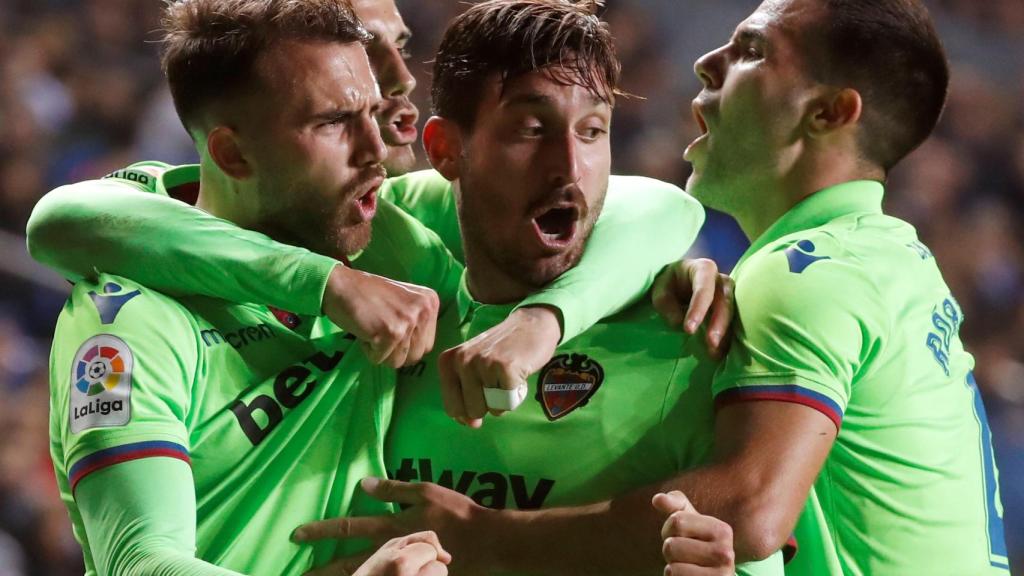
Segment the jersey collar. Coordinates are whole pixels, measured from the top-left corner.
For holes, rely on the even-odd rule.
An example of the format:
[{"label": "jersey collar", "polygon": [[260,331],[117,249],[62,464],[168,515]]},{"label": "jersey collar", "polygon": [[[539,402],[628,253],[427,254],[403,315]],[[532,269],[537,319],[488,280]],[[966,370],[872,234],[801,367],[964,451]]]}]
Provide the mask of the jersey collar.
[{"label": "jersey collar", "polygon": [[810,195],[784,214],[758,238],[751,245],[741,258],[737,267],[749,257],[768,244],[789,234],[817,227],[845,215],[855,213],[882,213],[881,205],[884,192],[884,187],[882,183],[870,180],[859,180],[844,183],[826,188]]}]

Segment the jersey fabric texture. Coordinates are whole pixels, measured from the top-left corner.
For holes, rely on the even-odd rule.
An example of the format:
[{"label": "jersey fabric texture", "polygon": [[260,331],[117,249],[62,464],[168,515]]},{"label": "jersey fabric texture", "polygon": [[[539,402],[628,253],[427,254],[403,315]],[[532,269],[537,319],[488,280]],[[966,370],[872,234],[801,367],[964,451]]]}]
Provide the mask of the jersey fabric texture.
[{"label": "jersey fabric texture", "polygon": [[[333,543],[314,548],[289,543],[290,531],[303,522],[345,515],[388,513],[391,508],[366,496],[356,485],[361,478],[383,472],[382,443],[391,412],[394,387],[394,372],[370,365],[353,339],[322,318],[287,315],[256,304],[236,305],[203,297],[171,299],[121,277],[101,275],[98,282],[79,282],[59,318],[51,358],[51,450],[61,494],[85,553],[87,574],[97,574],[92,548],[109,547],[125,527],[96,524],[86,529],[74,497],[89,482],[103,482],[105,468],[142,459],[168,459],[190,469],[193,482],[175,489],[194,494],[195,509],[178,511],[185,518],[194,517],[196,558],[246,574],[299,574],[334,555]],[[115,500],[122,497],[116,485],[108,485],[102,495]]]},{"label": "jersey fabric texture", "polygon": [[800,551],[786,571],[795,574],[910,574],[955,575],[1004,574],[1008,572],[998,481],[984,409],[972,373],[974,362],[957,336],[964,315],[941,276],[933,256],[909,224],[881,213],[883,187],[878,182],[856,181],[819,191],[786,213],[751,246],[734,270],[738,316],[735,341],[714,383],[717,405],[754,400],[796,402],[820,411],[840,429],[796,532]]},{"label": "jersey fabric texture", "polygon": [[[433,482],[468,495],[484,507],[525,509],[576,505],[604,500],[671,476],[705,461],[713,439],[713,411],[710,387],[715,365],[704,356],[702,342],[667,326],[649,304],[642,303],[601,322],[559,348],[554,358],[536,375],[530,378],[527,399],[517,410],[488,420],[479,430],[461,426],[446,416],[442,404],[435,352],[417,366],[401,370],[393,423],[386,444],[388,475],[399,480]],[[486,305],[473,301],[463,280],[457,307],[446,313],[439,323],[437,351],[476,335],[502,322],[514,306]],[[775,556],[767,561],[742,567],[740,574],[781,574],[781,559]]]}]

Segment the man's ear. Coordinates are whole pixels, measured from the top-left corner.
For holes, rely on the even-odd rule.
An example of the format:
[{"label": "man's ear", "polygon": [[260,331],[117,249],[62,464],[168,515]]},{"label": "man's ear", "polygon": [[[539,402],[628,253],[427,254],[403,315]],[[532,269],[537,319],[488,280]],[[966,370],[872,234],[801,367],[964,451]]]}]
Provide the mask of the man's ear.
[{"label": "man's ear", "polygon": [[239,144],[237,133],[232,129],[226,126],[217,126],[207,134],[207,151],[218,168],[231,178],[240,180],[250,177],[253,171]]},{"label": "man's ear", "polygon": [[846,127],[851,127],[858,123],[861,117],[863,104],[861,96],[858,91],[850,88],[845,88],[840,90],[831,90],[814,100],[811,104],[808,132],[814,137],[824,136]]},{"label": "man's ear", "polygon": [[423,132],[423,145],[432,167],[450,182],[460,178],[459,160],[462,154],[463,146],[461,130],[455,122],[445,118],[433,116],[426,123]]}]

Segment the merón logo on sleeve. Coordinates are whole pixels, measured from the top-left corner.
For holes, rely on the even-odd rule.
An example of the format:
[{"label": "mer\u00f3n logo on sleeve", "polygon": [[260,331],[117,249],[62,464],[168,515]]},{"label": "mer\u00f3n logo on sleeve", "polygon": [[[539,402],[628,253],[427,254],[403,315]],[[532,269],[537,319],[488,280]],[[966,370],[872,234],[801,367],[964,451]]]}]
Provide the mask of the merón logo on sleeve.
[{"label": "mer\u00f3n logo on sleeve", "polygon": [[78,433],[90,428],[120,426],[128,423],[130,419],[130,399],[132,382],[133,356],[127,344],[115,336],[104,334],[91,337],[79,348],[72,363],[69,419],[72,433]]},{"label": "mer\u00f3n logo on sleeve", "polygon": [[555,421],[567,415],[578,408],[585,406],[597,391],[604,379],[603,367],[585,354],[558,354],[542,369],[538,378],[536,398],[541,404],[545,414],[550,421]]}]

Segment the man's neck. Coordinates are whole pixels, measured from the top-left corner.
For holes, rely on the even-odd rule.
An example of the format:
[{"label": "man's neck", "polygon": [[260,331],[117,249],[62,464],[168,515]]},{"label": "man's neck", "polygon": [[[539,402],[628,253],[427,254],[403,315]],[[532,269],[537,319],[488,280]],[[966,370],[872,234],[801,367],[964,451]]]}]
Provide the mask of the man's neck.
[{"label": "man's neck", "polygon": [[869,166],[857,159],[838,154],[821,154],[804,158],[786,173],[748,192],[752,195],[734,215],[744,233],[751,242],[755,241],[786,213],[805,199],[821,190],[847,182],[858,180],[868,180],[885,181],[885,172],[879,167]]}]

